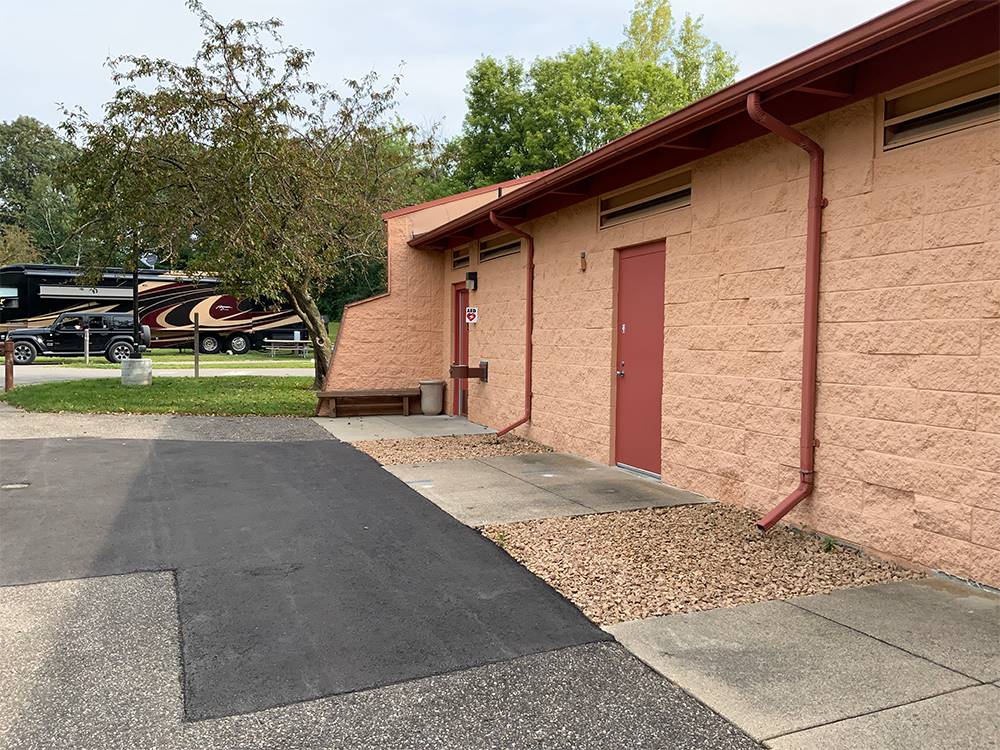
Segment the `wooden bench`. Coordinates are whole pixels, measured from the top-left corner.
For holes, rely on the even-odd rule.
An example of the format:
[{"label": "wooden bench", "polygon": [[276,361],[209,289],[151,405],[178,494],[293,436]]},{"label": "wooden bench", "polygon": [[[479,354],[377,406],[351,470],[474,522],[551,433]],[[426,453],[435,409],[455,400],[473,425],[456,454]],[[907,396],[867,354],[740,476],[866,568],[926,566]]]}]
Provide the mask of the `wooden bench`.
[{"label": "wooden bench", "polygon": [[396,415],[409,416],[414,406],[412,400],[420,398],[420,388],[405,388],[399,389],[317,391],[318,402],[315,416],[322,417]]},{"label": "wooden bench", "polygon": [[289,352],[299,356],[305,357],[311,353],[312,343],[309,339],[302,340],[284,339],[269,339],[265,338],[263,341],[265,348],[273,357],[280,352]]}]

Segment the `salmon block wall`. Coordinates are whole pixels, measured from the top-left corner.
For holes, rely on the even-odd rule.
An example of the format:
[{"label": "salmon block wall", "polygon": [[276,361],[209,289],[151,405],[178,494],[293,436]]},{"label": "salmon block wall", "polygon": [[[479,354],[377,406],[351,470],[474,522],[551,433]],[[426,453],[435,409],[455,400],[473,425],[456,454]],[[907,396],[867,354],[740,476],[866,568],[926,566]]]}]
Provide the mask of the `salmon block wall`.
[{"label": "salmon block wall", "polygon": [[480,189],[387,214],[385,220],[388,272],[388,293],[346,305],[325,385],[325,390],[365,390],[415,387],[420,379],[443,379],[447,376],[450,353],[449,330],[450,291],[443,286],[445,261],[443,252],[413,250],[407,243],[416,234],[425,232],[496,198],[502,191],[513,192],[538,176],[534,176]]},{"label": "salmon block wall", "polygon": [[[1000,123],[981,125],[883,153],[877,142],[876,99],[851,105],[799,126],[825,148],[826,162],[820,309],[817,490],[786,519],[882,553],[1000,586],[1000,184]],[[798,484],[798,440],[808,159],[800,150],[772,135],[691,163],[692,205],[600,230],[594,198],[521,226],[535,236],[534,393],[532,421],[517,432],[556,448],[605,463],[613,462],[615,250],[652,240],[665,243],[665,312],[662,415],[662,481],[760,511],[770,509]],[[452,285],[474,269],[480,285],[469,297],[481,317],[470,333],[470,361],[489,360],[489,383],[470,382],[469,416],[474,421],[500,428],[521,416],[523,407],[525,252],[479,263],[473,248],[470,267],[452,271],[449,253],[418,251],[405,246],[413,226],[389,221],[392,296],[350,307],[344,325],[351,345],[338,352],[330,378],[336,387],[386,387],[444,375],[452,358]]]},{"label": "salmon block wall", "polygon": [[441,321],[439,311],[443,291],[441,285],[443,262],[441,253],[425,253],[414,251],[406,244],[412,235],[412,217],[403,216],[387,221],[387,236],[389,293],[346,306],[325,386],[325,390],[360,390],[415,387],[420,379],[441,378]]},{"label": "salmon block wall", "polygon": [[[1000,180],[1000,126],[986,125],[883,153],[876,149],[875,102],[866,100],[802,126],[826,150],[826,170],[819,371],[817,491],[787,519],[884,553],[994,584],[1000,583]],[[613,459],[614,249],[663,238],[666,249],[662,474],[665,482],[762,511],[779,502],[798,482],[798,441],[808,160],[800,150],[770,135],[692,164],[692,206],[598,231],[595,199],[524,225],[536,238],[533,420],[519,432],[544,443],[606,463]],[[469,413],[474,420],[500,426],[519,414],[522,370],[523,257],[481,264],[480,291],[471,296],[482,317],[471,336],[471,358],[491,359],[491,382],[473,388]],[[580,267],[580,252],[588,254],[586,272]]]}]

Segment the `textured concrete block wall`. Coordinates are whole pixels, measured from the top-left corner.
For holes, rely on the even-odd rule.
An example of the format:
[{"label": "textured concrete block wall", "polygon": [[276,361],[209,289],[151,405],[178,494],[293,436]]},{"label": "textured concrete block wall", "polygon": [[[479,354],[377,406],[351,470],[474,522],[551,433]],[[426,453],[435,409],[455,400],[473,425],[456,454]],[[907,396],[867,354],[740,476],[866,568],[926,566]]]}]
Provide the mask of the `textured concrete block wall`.
[{"label": "textured concrete block wall", "polygon": [[[803,128],[825,147],[827,156],[819,372],[817,491],[788,520],[912,561],[995,584],[1000,583],[1000,183],[1000,127],[990,124],[882,154],[876,150],[874,101],[866,101],[816,119]],[[692,164],[692,207],[597,231],[595,201],[588,201],[525,226],[536,236],[536,296],[533,423],[520,432],[546,443],[603,462],[612,461],[614,250],[641,242],[665,239],[666,261],[662,479],[719,499],[764,511],[797,485],[807,159],[802,152],[771,136]],[[472,358],[490,355],[504,359],[487,385],[473,390],[472,418],[498,426],[518,411],[521,353],[519,319],[496,327],[482,322],[472,338]],[[521,267],[506,282],[480,271],[483,321],[493,316],[491,289],[509,289],[516,313],[523,302]],[[579,252],[587,252],[587,271],[580,270]]]},{"label": "textured concrete block wall", "polygon": [[336,349],[326,381],[327,390],[415,387],[420,379],[443,378],[441,326],[443,257],[441,253],[414,252],[407,244],[412,235],[411,216],[403,215],[387,222],[387,242],[390,293],[346,306]]},{"label": "textured concrete block wall", "polygon": [[475,271],[478,275],[478,289],[469,294],[469,304],[479,309],[480,321],[469,327],[469,360],[475,366],[481,360],[489,361],[489,384],[483,384],[477,379],[470,380],[469,418],[475,421],[501,428],[519,418],[523,411],[525,276],[526,248],[517,254],[496,258],[480,263],[475,251],[471,252],[470,267],[461,270],[456,280],[464,280],[466,271]]},{"label": "textured concrete block wall", "polygon": [[[875,101],[866,101],[836,111],[803,126],[827,151],[822,277],[816,494],[788,516],[790,521],[902,558],[1000,586],[1000,172],[1000,124],[990,124],[883,153],[876,146]],[[692,164],[692,206],[599,231],[593,199],[525,225],[536,237],[533,423],[518,431],[554,447],[603,462],[613,461],[615,249],[663,239],[666,251],[662,465],[663,481],[761,511],[775,505],[797,482],[807,158],[794,147],[770,135]],[[340,351],[331,378],[336,387],[369,387],[444,373],[451,358],[451,283],[465,278],[441,256],[407,249],[408,226],[389,223],[394,295],[349,309],[344,331],[350,333],[350,352]],[[470,269],[479,272],[480,289],[469,297],[482,319],[470,332],[470,361],[490,360],[490,383],[471,383],[470,418],[499,428],[522,414],[524,253],[479,264],[473,251]],[[392,378],[377,374],[383,366],[393,368]],[[580,252],[587,253],[587,271],[580,268]]]}]

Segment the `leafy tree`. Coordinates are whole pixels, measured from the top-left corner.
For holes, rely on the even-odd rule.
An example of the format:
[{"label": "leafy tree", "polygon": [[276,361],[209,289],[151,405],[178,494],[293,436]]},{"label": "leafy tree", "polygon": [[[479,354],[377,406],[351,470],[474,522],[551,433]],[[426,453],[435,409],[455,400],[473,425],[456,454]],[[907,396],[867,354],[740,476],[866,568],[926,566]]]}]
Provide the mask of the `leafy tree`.
[{"label": "leafy tree", "polygon": [[39,174],[32,181],[28,202],[20,218],[22,225],[28,230],[46,262],[67,265],[79,266],[86,263],[97,251],[94,241],[84,233],[79,218],[79,209],[76,186],[64,181],[62,188],[50,174]]},{"label": "leafy tree", "polygon": [[31,202],[32,185],[39,176],[52,176],[62,168],[73,153],[73,146],[64,140],[50,127],[31,117],[23,116],[9,122],[0,122],[0,222],[17,223]]},{"label": "leafy tree", "polygon": [[40,261],[41,257],[37,249],[32,242],[29,233],[20,226],[12,224],[0,224],[0,266],[18,263],[36,263]]},{"label": "leafy tree", "polygon": [[455,180],[463,189],[509,179],[563,164],[733,82],[737,68],[733,57],[703,35],[701,18],[684,17],[679,25],[675,24],[669,0],[637,0],[622,43],[613,49],[589,42],[550,58],[538,58],[528,66],[516,59],[481,58],[468,73],[467,99],[468,109],[462,134],[453,147],[457,152]]},{"label": "leafy tree", "polygon": [[0,123],[0,222],[21,227],[29,233],[32,242],[46,262],[78,265],[89,244],[76,231],[78,211],[75,187],[66,181],[66,168],[76,152],[73,144],[60,137],[53,129],[33,118],[22,116],[10,122]]},{"label": "leafy tree", "polygon": [[194,0],[188,3],[199,19],[204,38],[192,63],[186,65],[142,56],[127,56],[111,62],[117,91],[100,121],[90,121],[82,112],[71,113],[66,126],[71,135],[82,139],[83,150],[72,171],[80,192],[82,217],[107,246],[122,249],[127,267],[134,267],[138,255],[153,248],[170,260],[189,253],[188,268],[217,274],[231,293],[266,299],[287,297],[307,327],[316,350],[316,384],[324,380],[332,345],[317,302],[334,277],[350,268],[385,259],[381,213],[405,203],[413,191],[414,154],[428,152],[426,142],[394,116],[397,79],[381,86],[374,74],[345,83],[341,93],[307,79],[311,53],[281,42],[279,20],[218,22]]}]

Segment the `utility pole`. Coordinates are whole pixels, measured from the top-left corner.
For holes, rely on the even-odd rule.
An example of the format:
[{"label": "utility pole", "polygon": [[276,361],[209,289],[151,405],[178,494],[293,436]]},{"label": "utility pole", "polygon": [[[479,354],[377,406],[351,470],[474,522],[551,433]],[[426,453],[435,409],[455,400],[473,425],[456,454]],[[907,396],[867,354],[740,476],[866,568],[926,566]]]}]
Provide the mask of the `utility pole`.
[{"label": "utility pole", "polygon": [[141,347],[141,340],[139,316],[139,283],[138,279],[139,275],[138,263],[138,259],[136,259],[132,277],[133,309],[133,340],[134,346],[132,356],[135,359],[141,358],[140,345]]}]

